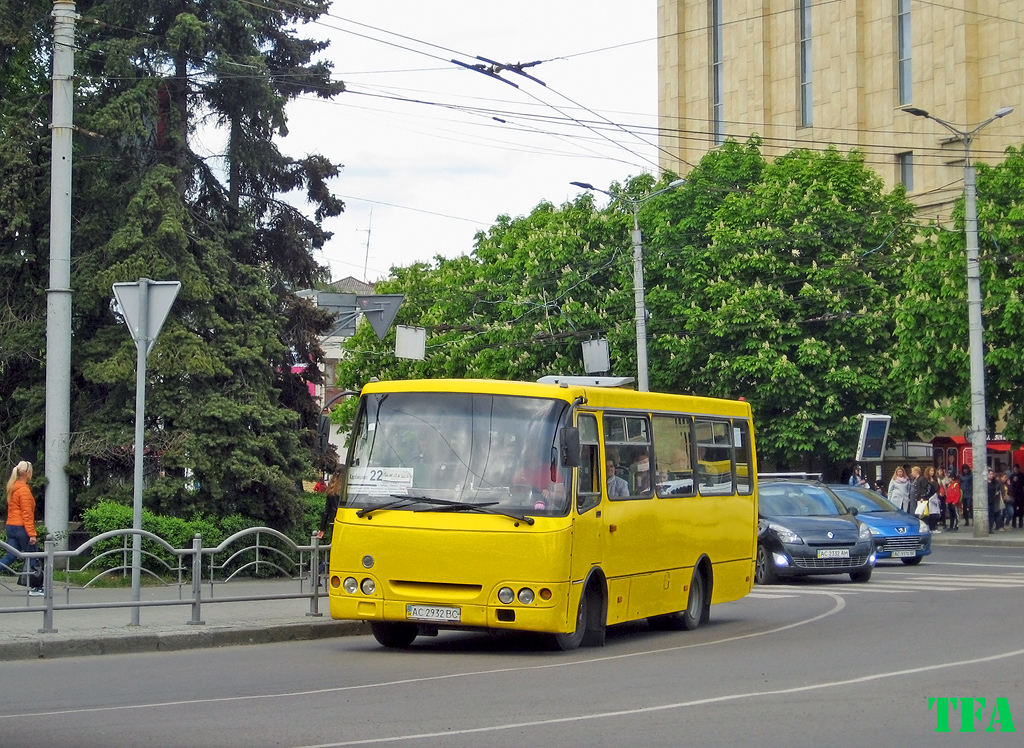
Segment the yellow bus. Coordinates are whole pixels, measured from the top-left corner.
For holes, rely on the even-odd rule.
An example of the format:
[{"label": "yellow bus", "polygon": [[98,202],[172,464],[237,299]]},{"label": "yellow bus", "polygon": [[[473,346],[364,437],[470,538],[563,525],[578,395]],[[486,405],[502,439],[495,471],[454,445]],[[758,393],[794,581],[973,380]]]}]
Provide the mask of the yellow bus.
[{"label": "yellow bus", "polygon": [[408,647],[419,635],[435,635],[442,629],[543,632],[559,650],[604,643],[606,626],[645,618],[656,628],[693,629],[709,619],[710,605],[739,599],[751,591],[756,548],[757,525],[755,448],[750,406],[746,402],[634,391],[619,385],[632,381],[590,377],[550,377],[535,383],[483,380],[415,380],[370,383],[363,389],[347,458],[345,487],[335,519],[328,575],[329,602],[332,618],[369,621],[375,637],[385,647]]}]

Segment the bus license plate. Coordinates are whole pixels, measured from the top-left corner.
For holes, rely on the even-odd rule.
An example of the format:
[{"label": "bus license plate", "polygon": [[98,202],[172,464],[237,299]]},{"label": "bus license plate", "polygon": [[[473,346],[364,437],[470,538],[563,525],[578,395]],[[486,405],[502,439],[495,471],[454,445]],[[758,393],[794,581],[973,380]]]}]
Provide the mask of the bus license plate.
[{"label": "bus license plate", "polygon": [[849,549],[819,549],[817,552],[817,558],[850,558]]},{"label": "bus license plate", "polygon": [[893,558],[914,557],[916,555],[916,551],[912,550],[895,550],[890,553]]},{"label": "bus license plate", "polygon": [[457,607],[419,605],[407,604],[406,609],[406,618],[409,620],[417,620],[437,622],[459,622],[461,619],[461,609]]}]

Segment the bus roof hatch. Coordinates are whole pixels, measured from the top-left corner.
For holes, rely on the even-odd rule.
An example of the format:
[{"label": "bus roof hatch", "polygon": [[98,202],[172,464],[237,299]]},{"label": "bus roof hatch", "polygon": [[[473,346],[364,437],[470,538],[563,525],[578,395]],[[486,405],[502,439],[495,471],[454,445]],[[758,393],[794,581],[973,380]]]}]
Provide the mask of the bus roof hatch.
[{"label": "bus roof hatch", "polygon": [[613,387],[622,387],[631,384],[635,381],[633,377],[604,377],[582,376],[568,376],[550,375],[537,379],[538,383],[580,386]]}]

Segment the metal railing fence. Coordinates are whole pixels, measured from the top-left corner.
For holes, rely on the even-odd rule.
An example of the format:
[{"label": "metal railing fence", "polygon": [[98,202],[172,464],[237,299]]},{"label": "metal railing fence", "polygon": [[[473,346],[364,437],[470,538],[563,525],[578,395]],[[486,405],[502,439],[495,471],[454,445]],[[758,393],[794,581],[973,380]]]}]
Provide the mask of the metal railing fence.
[{"label": "metal railing fence", "polygon": [[[39,633],[55,633],[54,612],[118,607],[126,609],[173,606],[191,606],[190,625],[203,625],[202,608],[203,604],[292,599],[309,599],[309,610],[305,615],[320,617],[319,600],[324,595],[321,568],[330,550],[330,544],[322,545],[314,532],[308,545],[298,545],[285,534],[266,526],[240,530],[214,547],[203,547],[201,534],[195,534],[191,548],[175,548],[158,536],[145,530],[114,530],[94,536],[74,550],[56,550],[52,536],[47,536],[42,551],[23,552],[0,540],[0,547],[24,562],[22,570],[0,569],[25,580],[26,603],[29,598],[28,576],[30,565],[43,565],[43,606],[0,607],[0,614],[42,614],[43,624]],[[87,589],[104,577],[131,570],[132,538],[136,535],[152,542],[174,561],[170,564],[151,549],[143,548],[144,565],[141,571],[163,587],[178,587],[178,599],[133,601],[76,602],[72,599],[76,590]],[[298,592],[272,594],[215,596],[216,587],[243,578],[264,578],[270,574],[297,582]],[[72,573],[95,571],[119,556],[121,563],[98,572],[80,587],[71,583]],[[121,546],[110,548],[108,540],[123,537]],[[72,568],[73,559],[86,559],[80,568]],[[153,571],[146,563],[162,570],[163,576]],[[205,596],[203,590],[206,585],[210,589]]]}]

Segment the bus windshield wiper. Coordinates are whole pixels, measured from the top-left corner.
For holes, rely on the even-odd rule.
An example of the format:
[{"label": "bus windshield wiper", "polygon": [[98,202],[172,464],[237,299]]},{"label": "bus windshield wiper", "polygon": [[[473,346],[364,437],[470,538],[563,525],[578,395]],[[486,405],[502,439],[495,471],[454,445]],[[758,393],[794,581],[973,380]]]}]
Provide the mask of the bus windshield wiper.
[{"label": "bus windshield wiper", "polygon": [[[357,517],[364,517],[378,510],[382,510],[409,503],[423,503],[453,511],[465,510],[502,515],[507,517],[525,522],[529,525],[534,524],[534,519],[528,516],[489,508],[498,502],[490,502],[478,504],[434,498],[420,495],[391,494],[394,500],[377,506],[361,508],[357,513]],[[429,511],[428,508],[416,511]]]},{"label": "bus windshield wiper", "polygon": [[416,503],[420,502],[427,503],[435,503],[444,504],[449,503],[441,500],[419,495],[391,494],[391,496],[394,500],[378,505],[370,507],[365,507],[357,511],[357,516],[361,518],[370,514],[375,511],[386,509],[408,503]]},{"label": "bus windshield wiper", "polygon": [[529,525],[533,525],[535,521],[533,517],[528,516],[524,514],[510,512],[498,509],[492,509],[498,502],[475,503],[439,500],[435,500],[430,503],[442,504],[442,508],[439,510],[425,508],[416,510],[417,512],[424,511],[476,511],[481,513],[485,513],[505,516],[517,520],[526,522]]}]

